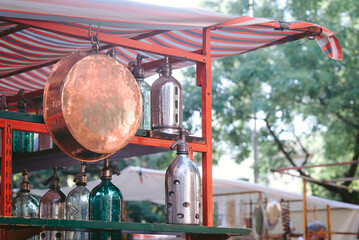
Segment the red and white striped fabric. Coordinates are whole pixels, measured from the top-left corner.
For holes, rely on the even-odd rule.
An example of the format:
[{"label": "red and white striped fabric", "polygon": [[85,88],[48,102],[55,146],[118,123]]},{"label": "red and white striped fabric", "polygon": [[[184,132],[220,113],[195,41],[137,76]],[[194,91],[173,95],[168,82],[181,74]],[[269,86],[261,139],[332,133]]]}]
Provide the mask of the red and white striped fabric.
[{"label": "red and white striped fabric", "polygon": [[[160,30],[157,34],[141,39],[142,42],[189,51],[195,51],[202,47],[202,27],[211,27],[211,57],[215,59],[248,52],[261,48],[285,43],[308,37],[315,38],[323,51],[328,57],[338,60],[342,60],[342,52],[339,43],[334,34],[325,28],[315,24],[304,22],[294,22],[288,23],[261,18],[232,16],[199,9],[186,9],[166,7],[130,1],[102,0],[2,0],[0,4],[0,94],[12,95],[22,88],[27,91],[31,91],[43,88],[53,65],[58,59],[73,51],[92,48],[90,41],[76,36],[76,30],[71,36],[63,34],[28,26],[20,23],[24,19],[56,22],[62,26],[80,30],[89,29],[90,23],[94,32],[100,24],[99,32],[107,33],[126,38],[131,38]],[[131,61],[135,61],[139,51],[116,47],[117,59],[126,65]],[[141,53],[148,56],[143,62],[149,62],[164,58],[155,54]],[[192,61],[176,63],[173,68],[179,68],[192,65]],[[155,72],[147,72],[147,75],[151,75]]]}]

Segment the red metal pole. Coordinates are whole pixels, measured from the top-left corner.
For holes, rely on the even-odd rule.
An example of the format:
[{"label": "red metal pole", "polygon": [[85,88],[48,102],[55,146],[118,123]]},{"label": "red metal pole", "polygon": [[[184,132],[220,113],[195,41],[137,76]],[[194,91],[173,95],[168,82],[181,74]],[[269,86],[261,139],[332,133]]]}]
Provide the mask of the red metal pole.
[{"label": "red metal pole", "polygon": [[11,123],[6,123],[4,128],[2,129],[2,133],[1,166],[1,216],[11,216],[11,193],[12,185],[11,187],[12,181],[12,127]]},{"label": "red metal pole", "polygon": [[[12,183],[12,124],[7,122],[2,130],[1,147],[1,205],[1,216],[11,216],[11,205]],[[3,228],[1,231],[1,239],[6,239],[6,233]]]},{"label": "red metal pole", "polygon": [[208,60],[204,63],[197,63],[197,85],[200,85],[202,89],[202,137],[206,139],[207,148],[206,152],[202,153],[202,158],[203,176],[202,183],[203,205],[203,226],[213,226],[213,201],[212,164],[212,94],[211,71],[210,46],[210,28],[203,28],[203,54]]}]

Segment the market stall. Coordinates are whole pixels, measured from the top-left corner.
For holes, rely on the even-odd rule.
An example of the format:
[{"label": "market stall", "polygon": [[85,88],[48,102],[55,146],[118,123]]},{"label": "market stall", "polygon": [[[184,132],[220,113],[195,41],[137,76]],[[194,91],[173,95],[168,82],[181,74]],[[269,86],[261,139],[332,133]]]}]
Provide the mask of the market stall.
[{"label": "market stall", "polygon": [[[1,40],[0,56],[2,63],[0,69],[0,91],[5,96],[15,95],[21,88],[25,90],[24,98],[32,99],[32,109],[36,109],[41,113],[41,105],[35,105],[35,99],[41,102],[44,86],[55,63],[72,52],[92,49],[100,53],[112,47],[117,62],[127,66],[130,61],[136,61],[138,54],[149,56],[142,63],[147,76],[154,74],[154,70],[166,61],[175,68],[197,64],[197,80],[195,84],[202,88],[202,138],[188,142],[191,156],[193,151],[202,153],[203,159],[202,201],[204,226],[212,226],[212,172],[211,87],[211,60],[244,53],[265,47],[281,44],[304,38],[316,40],[326,55],[339,61],[342,57],[341,48],[333,33],[320,25],[304,22],[285,22],[260,18],[231,16],[198,9],[182,9],[158,6],[128,1],[115,2],[111,1],[37,1],[5,0],[0,3],[0,31]],[[20,163],[26,161],[20,157],[18,166],[11,152],[13,130],[47,133],[49,128],[45,127],[42,116],[25,115],[2,112],[0,124],[2,130],[1,197],[1,216],[11,216],[11,193],[12,167],[21,167]],[[140,155],[166,151],[177,140],[176,136],[155,135],[151,130],[138,132],[129,142],[127,151],[119,152],[119,157]],[[52,227],[57,226],[64,229],[69,226],[65,220],[59,222],[40,219],[34,222],[20,219],[21,224],[35,227],[39,226]],[[70,157],[58,156],[57,163],[76,164]],[[78,221],[78,228],[94,229],[100,227]],[[5,101],[11,108],[20,96],[15,96]],[[34,158],[32,170],[38,170],[44,167]],[[1,226],[13,227],[17,222],[11,222],[4,218]],[[205,234],[224,234],[225,230],[216,229]],[[110,226],[117,231],[128,227],[120,224]],[[179,231],[173,227],[171,231]],[[183,232],[191,233],[191,229]],[[241,231],[242,235],[249,231]],[[142,229],[148,229],[143,224]]]}]

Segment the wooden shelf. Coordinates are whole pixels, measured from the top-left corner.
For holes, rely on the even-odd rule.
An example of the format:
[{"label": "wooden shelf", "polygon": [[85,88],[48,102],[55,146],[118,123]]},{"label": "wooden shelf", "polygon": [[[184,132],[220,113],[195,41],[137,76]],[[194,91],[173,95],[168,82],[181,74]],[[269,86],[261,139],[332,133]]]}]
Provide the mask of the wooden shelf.
[{"label": "wooden shelf", "polygon": [[230,228],[208,227],[192,225],[179,225],[159,224],[137,223],[115,222],[68,220],[49,219],[29,218],[7,217],[0,217],[0,227],[8,229],[25,228],[36,227],[34,228],[42,227],[46,230],[75,231],[104,231],[108,232],[139,233],[166,234],[175,234],[214,235],[247,235],[251,233],[251,229],[243,228]]}]

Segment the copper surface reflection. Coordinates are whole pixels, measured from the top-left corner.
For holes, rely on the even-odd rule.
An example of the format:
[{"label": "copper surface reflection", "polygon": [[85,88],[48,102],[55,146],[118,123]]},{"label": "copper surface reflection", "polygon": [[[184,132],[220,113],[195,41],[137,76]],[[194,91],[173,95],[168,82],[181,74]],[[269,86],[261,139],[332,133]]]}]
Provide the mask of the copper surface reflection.
[{"label": "copper surface reflection", "polygon": [[46,126],[55,143],[67,154],[80,161],[93,161],[100,160],[111,155],[128,144],[135,134],[140,123],[142,112],[142,105],[140,91],[134,77],[126,67],[116,60],[106,55],[86,52],[75,52],[59,61],[52,70],[44,91],[44,118]]}]

